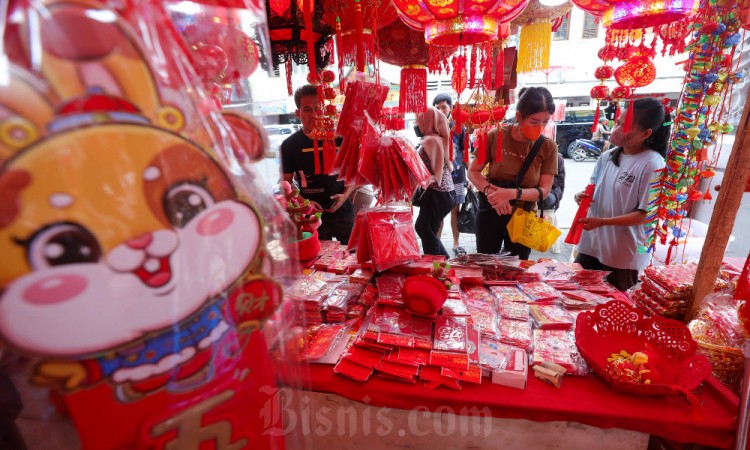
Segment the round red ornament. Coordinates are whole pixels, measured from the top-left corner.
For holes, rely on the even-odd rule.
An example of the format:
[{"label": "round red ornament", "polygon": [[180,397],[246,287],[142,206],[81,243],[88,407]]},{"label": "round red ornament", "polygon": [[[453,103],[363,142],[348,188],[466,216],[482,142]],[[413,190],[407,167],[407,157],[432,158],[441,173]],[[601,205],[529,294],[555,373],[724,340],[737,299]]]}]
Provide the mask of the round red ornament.
[{"label": "round red ornament", "polygon": [[608,98],[610,94],[610,88],[605,85],[597,85],[592,88],[590,94],[593,99],[598,100],[603,100]]},{"label": "round red ornament", "polygon": [[595,69],[595,78],[596,78],[603,81],[608,79],[612,77],[614,73],[614,69],[610,66],[606,65],[603,65]]},{"label": "round red ornament", "polygon": [[636,88],[643,87],[653,82],[656,77],[656,68],[653,62],[647,56],[638,56],[627,61],[626,63],[615,70],[615,78],[620,86]]}]

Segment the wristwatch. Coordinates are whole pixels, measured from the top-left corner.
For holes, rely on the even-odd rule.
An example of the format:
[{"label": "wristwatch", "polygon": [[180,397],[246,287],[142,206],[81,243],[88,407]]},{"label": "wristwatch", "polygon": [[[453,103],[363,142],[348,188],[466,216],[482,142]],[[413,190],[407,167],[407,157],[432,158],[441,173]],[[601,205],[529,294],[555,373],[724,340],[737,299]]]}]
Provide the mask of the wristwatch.
[{"label": "wristwatch", "polygon": [[520,187],[518,187],[517,190],[516,200],[520,200],[522,195],[522,188]]}]

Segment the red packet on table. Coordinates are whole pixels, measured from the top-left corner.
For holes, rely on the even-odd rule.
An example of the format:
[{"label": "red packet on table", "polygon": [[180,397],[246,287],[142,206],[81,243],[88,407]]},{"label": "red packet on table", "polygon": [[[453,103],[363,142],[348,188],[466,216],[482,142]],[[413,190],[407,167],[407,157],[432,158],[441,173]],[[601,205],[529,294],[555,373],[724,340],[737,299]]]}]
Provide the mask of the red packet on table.
[{"label": "red packet on table", "polygon": [[522,283],[520,286],[523,291],[535,302],[547,302],[556,300],[560,295],[558,291],[543,282],[532,282],[528,283]]},{"label": "red packet on table", "polygon": [[[401,347],[397,349],[397,357],[398,361],[404,364],[418,365],[421,366],[429,364],[430,358],[430,350],[421,348],[411,348]],[[396,350],[390,353],[392,355]]]},{"label": "red packet on table", "polygon": [[367,381],[374,371],[374,369],[362,366],[346,358],[341,358],[337,364],[334,367],[333,371],[338,374],[351,378],[358,381]]},{"label": "red packet on table", "polygon": [[377,369],[377,371],[390,375],[399,379],[414,382],[416,381],[416,377],[419,372],[420,368],[419,366],[390,361],[383,359]]},{"label": "red packet on table", "polygon": [[306,342],[304,350],[300,356],[302,360],[314,361],[323,358],[331,348],[336,346],[344,337],[348,338],[348,333],[349,325],[343,324],[329,324],[319,325],[308,329]]},{"label": "red packet on table", "polygon": [[532,360],[532,364],[540,364],[545,361],[550,361],[558,364],[564,367],[570,371],[574,371],[574,365],[572,355],[577,352],[575,341],[570,332],[559,330],[534,330],[534,350]]},{"label": "red packet on table", "polygon": [[577,290],[580,289],[580,285],[574,281],[548,281],[547,284],[551,287],[559,291]]},{"label": "red packet on table", "polygon": [[469,316],[469,311],[466,305],[462,299],[458,298],[448,298],[443,305],[441,311],[441,315],[452,316]]},{"label": "red packet on table", "polygon": [[382,308],[382,312],[374,319],[379,331],[377,339],[377,343],[402,347],[414,347],[414,337],[412,329],[412,314],[402,308],[386,306]]},{"label": "red packet on table", "polygon": [[284,295],[290,299],[306,301],[321,301],[327,295],[330,290],[330,288],[326,282],[315,278],[312,276],[306,276],[297,280],[288,288],[284,290]]},{"label": "red packet on table", "polygon": [[531,323],[529,322],[514,320],[502,320],[500,324],[500,341],[504,343],[524,349],[529,349],[531,346],[533,336]]},{"label": "red packet on table", "polygon": [[479,267],[457,266],[451,266],[455,273],[455,277],[459,279],[462,284],[483,284],[484,280],[484,275],[483,270]]},{"label": "red packet on table", "polygon": [[423,366],[420,370],[419,377],[426,381],[425,386],[429,388],[434,388],[440,386],[446,386],[460,391],[461,387],[460,381],[452,378],[446,377],[442,375],[442,367],[436,366]]},{"label": "red packet on table", "polygon": [[376,281],[378,290],[378,304],[384,305],[405,306],[402,298],[403,286],[405,278],[403,276],[394,274],[383,274],[382,276],[378,277]]},{"label": "red packet on table", "polygon": [[413,217],[411,208],[404,206],[390,206],[367,210],[367,227],[370,233],[369,238],[373,264],[376,270],[380,272],[403,263],[419,259],[420,252],[413,223]]},{"label": "red packet on table", "polygon": [[641,283],[640,288],[650,295],[656,298],[666,299],[671,300],[681,300],[685,298],[684,295],[677,292],[674,292],[648,277],[644,276]]},{"label": "red packet on table", "polygon": [[373,276],[373,272],[368,269],[356,269],[349,277],[349,281],[354,283],[367,284],[372,280]]},{"label": "red packet on table", "polygon": [[343,357],[362,366],[370,368],[377,368],[384,356],[386,352],[382,350],[377,350],[363,347],[357,344],[354,344],[346,351]]},{"label": "red packet on table", "polygon": [[414,339],[414,347],[421,349],[431,349],[433,344],[433,328],[434,320],[430,318],[418,316],[412,316],[412,328]]},{"label": "red packet on table", "polygon": [[527,303],[533,301],[528,295],[518,288],[515,283],[511,286],[490,286],[489,289],[492,294],[497,301],[506,301]]},{"label": "red packet on table", "polygon": [[359,303],[365,306],[370,306],[374,304],[377,300],[378,295],[378,291],[376,287],[372,283],[368,283],[365,288],[365,289],[359,299]]},{"label": "red packet on table", "polygon": [[501,317],[505,319],[529,321],[529,304],[511,301],[501,301],[498,305],[498,311]]},{"label": "red packet on table", "polygon": [[468,369],[460,369],[448,367],[441,367],[441,375],[457,380],[480,384],[482,380],[482,368],[478,365],[470,364]]},{"label": "red packet on table", "polygon": [[352,319],[360,318],[363,316],[364,312],[364,306],[363,306],[359,304],[354,304],[356,305],[348,305],[346,315],[347,320]]},{"label": "red packet on table", "polygon": [[532,273],[538,273],[544,282],[555,281],[569,281],[578,271],[583,270],[579,263],[559,262],[540,262],[527,269],[527,272]]},{"label": "red packet on table", "polygon": [[536,324],[538,329],[570,330],[574,324],[572,316],[565,310],[558,306],[552,305],[537,305],[535,304],[530,306],[530,313]]},{"label": "red packet on table", "polygon": [[462,369],[468,369],[469,363],[467,336],[467,320],[465,317],[453,316],[438,316],[435,320],[435,329],[433,347],[431,354],[430,364],[445,367],[452,367]]},{"label": "red packet on table", "polygon": [[507,344],[502,343],[496,340],[490,339],[482,339],[479,346],[480,366],[487,371],[485,376],[489,376],[491,371],[504,369],[507,363],[508,354],[510,350],[516,348]]},{"label": "red packet on table", "polygon": [[583,301],[587,301],[595,304],[601,304],[606,303],[612,299],[586,290],[572,290],[570,291],[564,291],[563,296]]},{"label": "red packet on table", "polygon": [[469,309],[470,315],[477,329],[479,329],[481,334],[486,337],[495,338],[499,336],[499,321],[496,310],[492,307],[488,309],[479,309],[473,308],[469,304]]},{"label": "red packet on table", "polygon": [[506,367],[492,372],[492,383],[521,389],[525,389],[528,376],[528,361],[526,351],[519,349],[512,349],[508,354]]}]

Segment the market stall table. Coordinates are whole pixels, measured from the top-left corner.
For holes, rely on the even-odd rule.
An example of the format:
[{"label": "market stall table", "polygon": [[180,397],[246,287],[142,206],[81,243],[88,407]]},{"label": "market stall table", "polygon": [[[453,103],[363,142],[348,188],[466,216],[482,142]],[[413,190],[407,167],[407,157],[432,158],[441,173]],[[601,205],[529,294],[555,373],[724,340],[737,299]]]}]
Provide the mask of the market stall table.
[{"label": "market stall table", "polygon": [[620,394],[612,390],[597,376],[566,376],[560,390],[529,375],[526,390],[515,389],[490,383],[486,378],[482,384],[463,383],[461,391],[444,388],[428,389],[422,383],[410,384],[375,376],[363,383],[333,373],[332,366],[310,364],[309,379],[302,384],[312,391],[331,394],[373,406],[406,410],[452,411],[459,414],[472,408],[488,408],[494,418],[528,419],[539,422],[557,421],[576,422],[604,429],[616,428],[654,435],[675,441],[727,448],[733,446],[738,399],[712,376],[706,380],[697,396],[702,404],[702,417],[696,421],[689,418],[690,408],[685,396],[655,397]]}]

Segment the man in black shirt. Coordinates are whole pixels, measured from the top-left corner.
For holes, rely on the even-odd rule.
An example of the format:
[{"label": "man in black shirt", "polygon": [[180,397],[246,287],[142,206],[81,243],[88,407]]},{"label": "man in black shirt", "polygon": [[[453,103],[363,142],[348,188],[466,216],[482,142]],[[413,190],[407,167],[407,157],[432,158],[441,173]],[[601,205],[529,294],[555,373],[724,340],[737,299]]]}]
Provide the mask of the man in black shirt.
[{"label": "man in black shirt", "polygon": [[[348,198],[357,186],[345,187],[343,182],[338,181],[335,175],[315,174],[314,143],[308,136],[313,130],[315,117],[320,112],[316,87],[308,84],[296,89],[294,96],[297,109],[295,113],[302,123],[302,128],[283,141],[280,147],[283,177],[285,181],[296,183],[303,197],[309,199],[316,211],[322,211],[322,224],[318,230],[319,238],[323,240],[330,240],[335,237],[340,243],[348,244],[354,223],[353,204]],[[318,140],[320,167],[324,167],[323,142]]]}]

